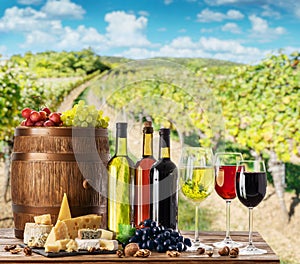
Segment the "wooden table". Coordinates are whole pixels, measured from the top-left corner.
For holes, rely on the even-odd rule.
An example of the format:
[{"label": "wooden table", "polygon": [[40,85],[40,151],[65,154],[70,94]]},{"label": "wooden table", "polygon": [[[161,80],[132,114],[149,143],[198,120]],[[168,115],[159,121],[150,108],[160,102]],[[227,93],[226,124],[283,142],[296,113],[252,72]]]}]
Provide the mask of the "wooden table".
[{"label": "wooden table", "polygon": [[[254,233],[253,238],[256,246],[267,250],[267,254],[254,256],[239,256],[236,258],[230,258],[229,256],[223,257],[218,255],[216,248],[212,257],[198,255],[191,253],[182,253],[180,257],[172,258],[163,253],[153,253],[149,258],[134,258],[136,257],[118,258],[115,254],[109,255],[90,255],[72,256],[56,258],[48,258],[34,253],[32,256],[25,256],[23,252],[20,252],[17,256],[3,250],[5,245],[22,243],[22,241],[14,237],[13,233],[13,229],[0,229],[0,263],[54,263],[58,264],[73,263],[99,263],[103,264],[114,263],[127,263],[131,262],[135,264],[144,263],[172,263],[176,264],[183,263],[204,263],[208,264],[215,263],[221,264],[222,263],[241,263],[246,264],[253,263],[251,264],[262,263],[280,263],[279,259],[260,235],[259,233]],[[216,241],[221,241],[224,237],[224,232],[201,232],[200,234],[202,243],[210,244]],[[246,243],[248,239],[248,232],[232,232],[232,237],[234,240]],[[192,236],[191,232],[182,234],[185,236]]]}]

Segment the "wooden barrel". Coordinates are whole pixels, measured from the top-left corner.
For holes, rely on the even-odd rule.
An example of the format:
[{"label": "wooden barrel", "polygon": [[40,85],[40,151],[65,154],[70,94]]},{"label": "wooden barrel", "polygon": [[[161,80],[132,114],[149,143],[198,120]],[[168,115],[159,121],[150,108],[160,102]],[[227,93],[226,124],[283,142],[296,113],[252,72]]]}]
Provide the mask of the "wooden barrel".
[{"label": "wooden barrel", "polygon": [[13,149],[11,169],[11,178],[12,208],[14,217],[15,231],[16,238],[22,238],[26,222],[34,222],[33,216],[50,213],[54,224],[56,222],[60,206],[64,193],[67,194],[72,216],[73,217],[93,213],[102,215],[102,227],[106,229],[107,221],[107,201],[106,197],[107,183],[107,173],[106,166],[109,159],[109,145],[107,129],[81,128],[51,127],[17,127],[15,131],[14,145]]}]

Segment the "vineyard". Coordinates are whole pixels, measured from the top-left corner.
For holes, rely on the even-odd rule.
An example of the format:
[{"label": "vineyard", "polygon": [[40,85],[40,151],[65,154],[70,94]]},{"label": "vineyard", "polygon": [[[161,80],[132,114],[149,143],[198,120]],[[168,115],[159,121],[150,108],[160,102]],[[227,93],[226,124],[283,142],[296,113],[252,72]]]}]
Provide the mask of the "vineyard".
[{"label": "vineyard", "polygon": [[[188,59],[160,58],[138,61],[121,58],[100,57],[91,50],[87,49],[77,52],[46,52],[35,54],[27,53],[23,56],[15,55],[7,61],[0,61],[0,157],[4,161],[3,170],[9,176],[9,158],[12,150],[14,128],[22,122],[21,111],[25,106],[36,110],[46,106],[54,110],[58,109],[73,90],[90,81],[78,98],[71,98],[71,103],[76,99],[83,99],[90,102],[90,97],[99,109],[113,109],[109,129],[113,130],[115,120],[124,119],[140,126],[144,120],[152,120],[156,131],[162,125],[172,128],[172,140],[180,144],[211,146],[216,151],[230,150],[241,151],[245,158],[265,159],[267,163],[270,185],[276,194],[272,197],[278,204],[283,223],[293,222],[300,205],[300,99],[300,71],[297,65],[300,53],[272,55],[266,58],[256,65],[241,65],[228,62],[208,59]],[[203,214],[207,221],[203,228],[212,227],[209,210],[204,210]],[[9,182],[0,185],[2,197],[9,201],[9,195],[1,187]],[[130,153],[135,162],[138,157],[135,153]],[[286,259],[290,256],[284,255]],[[216,210],[211,210],[216,214]]]}]

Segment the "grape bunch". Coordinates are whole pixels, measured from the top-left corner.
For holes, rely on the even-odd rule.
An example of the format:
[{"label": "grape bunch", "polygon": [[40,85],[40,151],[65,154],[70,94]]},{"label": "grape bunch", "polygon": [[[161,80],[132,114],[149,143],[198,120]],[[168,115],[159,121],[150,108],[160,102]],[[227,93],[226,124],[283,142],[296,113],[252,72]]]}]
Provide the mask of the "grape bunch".
[{"label": "grape bunch", "polygon": [[60,112],[51,112],[51,111],[48,107],[44,107],[39,111],[34,110],[30,108],[24,108],[21,113],[22,117],[26,118],[21,122],[21,126],[25,126],[32,127],[32,126],[37,127],[43,127],[60,126],[62,125],[61,114]]},{"label": "grape bunch", "polygon": [[156,251],[162,253],[168,251],[176,251],[180,252],[184,251],[191,246],[191,241],[189,238],[185,238],[177,231],[171,228],[167,228],[150,219],[146,219],[142,224],[140,229],[136,229],[135,235],[130,238],[128,242],[131,243],[137,243],[141,249],[148,249],[151,251]]},{"label": "grape bunch", "polygon": [[70,126],[79,127],[86,127],[107,128],[108,126],[109,119],[107,116],[103,116],[103,111],[101,110],[98,111],[94,105],[86,105],[84,101],[80,100],[77,104],[73,106],[73,108],[62,113],[61,120],[62,120],[64,125],[68,127]]}]

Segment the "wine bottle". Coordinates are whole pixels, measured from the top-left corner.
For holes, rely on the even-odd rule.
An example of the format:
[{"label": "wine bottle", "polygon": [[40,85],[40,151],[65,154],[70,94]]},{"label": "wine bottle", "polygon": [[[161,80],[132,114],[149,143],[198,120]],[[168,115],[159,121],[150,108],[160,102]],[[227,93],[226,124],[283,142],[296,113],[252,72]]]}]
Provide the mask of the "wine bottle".
[{"label": "wine bottle", "polygon": [[108,229],[117,233],[119,232],[120,225],[129,225],[133,224],[133,217],[134,173],[134,164],[132,160],[128,157],[127,150],[127,123],[117,123],[116,126],[117,130],[116,133],[116,147],[115,154],[108,163]]},{"label": "wine bottle", "polygon": [[152,166],[156,161],[153,156],[153,131],[152,122],[149,121],[144,123],[143,134],[143,151],[142,158],[136,163],[135,170],[135,201],[134,214],[135,224],[138,225],[143,221],[150,218],[150,170]]},{"label": "wine bottle", "polygon": [[152,219],[162,224],[163,226],[172,228],[177,230],[178,204],[178,195],[177,191],[178,183],[178,173],[176,165],[171,161],[170,154],[170,129],[165,128],[161,128],[159,132],[160,136],[159,147],[159,160],[155,163],[153,165],[150,171],[150,195],[151,199],[150,212]]}]

